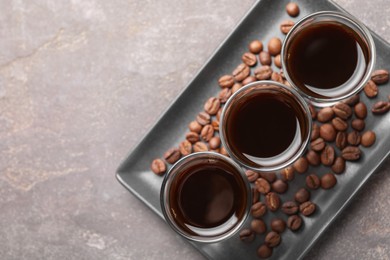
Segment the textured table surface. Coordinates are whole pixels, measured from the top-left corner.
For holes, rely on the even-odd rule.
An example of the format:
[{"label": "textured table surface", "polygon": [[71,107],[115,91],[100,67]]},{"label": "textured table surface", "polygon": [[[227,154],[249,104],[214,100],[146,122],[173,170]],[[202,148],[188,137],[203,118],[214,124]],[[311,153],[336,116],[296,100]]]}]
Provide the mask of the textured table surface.
[{"label": "textured table surface", "polygon": [[[121,186],[113,176],[119,163],[181,91],[254,2],[253,0],[233,1],[183,1],[177,0],[155,1],[99,1],[95,0],[73,1],[0,1],[0,231],[0,259],[203,259],[197,251],[173,233],[163,221]],[[359,195],[308,255],[307,259],[390,259],[390,159],[370,180]],[[336,2],[357,17],[386,40],[390,42],[390,2],[386,0],[337,0]]]}]

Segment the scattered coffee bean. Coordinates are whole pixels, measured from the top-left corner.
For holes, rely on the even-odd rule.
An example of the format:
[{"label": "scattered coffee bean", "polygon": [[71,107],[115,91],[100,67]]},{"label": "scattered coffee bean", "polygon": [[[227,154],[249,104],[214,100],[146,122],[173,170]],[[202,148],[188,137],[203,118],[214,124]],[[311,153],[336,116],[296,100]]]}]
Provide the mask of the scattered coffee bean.
[{"label": "scattered coffee bean", "polygon": [[365,127],[365,121],[361,119],[357,118],[355,119],[353,119],[351,123],[352,128],[358,131],[362,131]]},{"label": "scattered coffee bean", "polygon": [[268,258],[272,255],[272,248],[268,247],[268,246],[264,244],[262,245],[257,249],[257,253],[258,257],[263,259]]},{"label": "scattered coffee bean", "polygon": [[274,192],[270,192],[266,195],[265,202],[266,204],[268,209],[271,211],[275,211],[279,208],[280,204],[280,200],[279,196],[275,193]]},{"label": "scattered coffee bean", "polygon": [[214,119],[211,123],[211,124],[213,127],[214,131],[218,132],[219,130],[219,121],[215,120]]},{"label": "scattered coffee bean", "polygon": [[336,116],[337,116],[345,120],[347,119],[352,115],[352,111],[351,107],[344,103],[340,102],[335,105],[334,104],[333,110]]},{"label": "scattered coffee bean", "polygon": [[229,155],[225,148],[223,147],[221,147],[220,150],[220,154],[224,155],[228,157],[229,157]]},{"label": "scattered coffee bean", "polygon": [[378,102],[374,104],[371,110],[373,114],[377,114],[378,115],[387,113],[390,109],[390,102],[386,101],[378,101]]},{"label": "scattered coffee bean", "polygon": [[219,92],[218,97],[220,101],[220,103],[224,104],[229,98],[232,94],[232,90],[229,88],[225,88],[223,89]]},{"label": "scattered coffee bean", "polygon": [[360,149],[358,147],[352,146],[346,146],[342,151],[342,158],[348,161],[355,161],[360,159],[361,153]]},{"label": "scattered coffee bean", "polygon": [[242,63],[236,67],[232,73],[235,80],[240,82],[241,81],[248,77],[250,73],[250,69],[246,64]]},{"label": "scattered coffee bean", "polygon": [[371,80],[369,80],[366,84],[364,88],[364,92],[368,98],[373,98],[377,96],[378,94],[378,88],[376,84]]},{"label": "scattered coffee bean", "polygon": [[272,186],[272,190],[273,190],[278,193],[281,194],[282,194],[286,192],[288,188],[288,184],[285,182],[279,179],[274,182],[273,182],[271,186]]},{"label": "scattered coffee bean", "polygon": [[181,155],[181,154],[178,148],[170,148],[164,153],[164,157],[165,161],[171,164],[173,164],[180,159]]},{"label": "scattered coffee bean", "polygon": [[298,4],[294,2],[289,2],[286,6],[286,11],[291,17],[295,17],[299,15],[300,11]]},{"label": "scattered coffee bean", "polygon": [[312,124],[311,140],[312,141],[318,138],[319,138],[320,134],[320,130],[319,126],[315,123]]},{"label": "scattered coffee bean", "polygon": [[303,203],[299,206],[299,209],[302,215],[306,216],[310,216],[311,215],[315,212],[316,208],[316,204],[310,201],[307,201]]},{"label": "scattered coffee bean", "polygon": [[380,70],[376,70],[372,73],[371,78],[371,80],[375,82],[377,84],[383,84],[389,81],[389,72],[386,70],[382,69]]},{"label": "scattered coffee bean", "polygon": [[317,115],[317,112],[315,108],[312,104],[309,104],[309,108],[312,119],[316,119]]},{"label": "scattered coffee bean", "polygon": [[270,225],[272,230],[279,233],[280,234],[284,232],[286,227],[286,222],[279,218],[273,218],[271,221],[271,225]]},{"label": "scattered coffee bean", "polygon": [[189,123],[188,127],[191,132],[200,133],[203,126],[196,121],[193,121]]},{"label": "scattered coffee bean", "polygon": [[330,121],[334,116],[334,110],[330,107],[327,107],[320,109],[317,115],[317,120],[320,122],[324,123]]},{"label": "scattered coffee bean", "polygon": [[323,138],[319,137],[321,138],[318,138],[311,142],[310,146],[312,150],[317,151],[317,152],[322,151],[325,147],[326,144]]},{"label": "scattered coffee bean", "polygon": [[302,188],[300,189],[296,192],[294,197],[295,201],[299,202],[297,203],[302,203],[309,200],[310,198],[310,193],[306,188]]},{"label": "scattered coffee bean", "polygon": [[179,146],[179,149],[182,156],[186,156],[190,154],[191,152],[192,154],[192,146],[191,142],[187,141],[189,140],[185,140],[181,142]]},{"label": "scattered coffee bean", "polygon": [[360,101],[360,97],[359,95],[355,95],[343,101],[343,103],[344,103],[350,106],[354,106]]},{"label": "scattered coffee bean", "polygon": [[203,140],[207,142],[214,136],[214,129],[212,125],[210,124],[206,125],[205,125],[202,130],[200,135]]},{"label": "scattered coffee bean", "polygon": [[271,231],[266,235],[265,240],[265,244],[270,247],[272,248],[277,246],[279,245],[281,240],[281,237],[277,232]]},{"label": "scattered coffee bean", "polygon": [[252,43],[251,41],[248,47],[249,51],[255,54],[256,54],[260,53],[263,49],[263,45],[261,41],[257,40],[253,40]]},{"label": "scattered coffee bean", "polygon": [[223,111],[222,106],[218,111],[216,117],[217,121],[220,121],[220,117],[222,113],[222,109]]},{"label": "scattered coffee bean", "polygon": [[220,137],[216,136],[212,137],[209,141],[209,145],[210,149],[218,149],[220,147],[221,143]]},{"label": "scattered coffee bean", "polygon": [[271,76],[271,80],[278,82],[283,84],[284,82],[280,74],[276,72],[273,72]]},{"label": "scattered coffee bean", "polygon": [[320,180],[318,176],[314,174],[311,174],[306,177],[306,184],[309,189],[315,190],[319,188],[320,186]]},{"label": "scattered coffee bean", "polygon": [[268,43],[268,51],[270,55],[275,56],[281,53],[282,43],[280,39],[276,37],[274,37],[270,39]]},{"label": "scattered coffee bean", "polygon": [[252,170],[247,170],[245,173],[249,182],[254,182],[259,178],[259,174],[256,172]]},{"label": "scattered coffee bean", "polygon": [[357,118],[364,119],[367,115],[367,109],[366,105],[362,102],[360,102],[356,104],[354,108],[355,114]]},{"label": "scattered coffee bean", "polygon": [[251,188],[252,192],[252,204],[254,204],[258,202],[260,198],[260,194],[257,189],[256,187],[253,187]]},{"label": "scattered coffee bean", "polygon": [[321,154],[321,163],[326,166],[329,166],[333,164],[335,157],[335,151],[333,147],[334,146],[326,145],[324,149]]},{"label": "scattered coffee bean", "polygon": [[345,148],[347,145],[347,134],[344,132],[338,132],[336,136],[336,140],[335,141],[336,147],[337,147],[341,150]]},{"label": "scattered coffee bean", "polygon": [[254,72],[255,77],[259,80],[266,80],[270,79],[273,71],[271,67],[267,65],[263,65],[265,66],[261,66],[255,69]]},{"label": "scattered coffee bean", "polygon": [[283,169],[280,174],[281,174],[281,177],[283,181],[291,181],[293,180],[295,176],[294,172],[294,168],[291,166],[288,167]]},{"label": "scattered coffee bean", "polygon": [[269,191],[270,193],[271,187],[269,183],[266,179],[262,178],[258,178],[255,182],[255,185],[260,193],[265,194],[267,194]]},{"label": "scattered coffee bean", "polygon": [[332,124],[336,130],[341,131],[345,131],[348,127],[348,123],[344,120],[339,117],[336,117],[332,119]]},{"label": "scattered coffee bean", "polygon": [[249,76],[242,81],[242,85],[246,85],[253,82],[257,81],[257,78],[253,76]]},{"label": "scattered coffee bean", "polygon": [[253,241],[254,241],[255,237],[255,235],[253,231],[247,228],[242,230],[241,230],[239,234],[240,239],[242,242],[249,243]]},{"label": "scattered coffee bean", "polygon": [[261,202],[256,202],[256,203],[252,205],[251,210],[251,215],[255,218],[259,218],[263,216],[264,216],[267,211],[267,208],[265,204]]},{"label": "scattered coffee bean", "polygon": [[309,164],[313,166],[318,166],[321,162],[320,155],[316,152],[313,150],[309,150],[306,155],[306,158]]},{"label": "scattered coffee bean", "polygon": [[208,151],[208,148],[206,144],[202,142],[196,142],[193,146],[193,151],[196,152],[201,152]]},{"label": "scattered coffee bean", "polygon": [[266,179],[269,183],[273,183],[277,178],[276,173],[274,172],[261,172],[260,171],[259,176],[262,178]]},{"label": "scattered coffee bean", "polygon": [[302,225],[302,218],[300,216],[296,215],[293,215],[289,217],[287,221],[287,226],[290,230],[295,231],[299,229]]},{"label": "scattered coffee bean", "polygon": [[337,157],[334,162],[334,163],[331,168],[334,173],[339,174],[343,173],[345,170],[345,165],[346,167],[345,160],[341,157]]},{"label": "scattered coffee bean", "polygon": [[276,65],[279,69],[280,68],[282,67],[281,60],[281,55],[279,54],[275,56],[274,61],[275,67]]},{"label": "scattered coffee bean", "polygon": [[320,131],[320,136],[326,141],[331,142],[335,140],[337,134],[335,129],[332,124],[327,123],[322,125],[321,124]]},{"label": "scattered coffee bean", "polygon": [[242,61],[247,65],[251,67],[255,65],[256,65],[257,61],[257,60],[256,56],[252,53],[251,52],[247,52],[245,53],[244,53],[242,57]]},{"label": "scattered coffee bean", "polygon": [[266,225],[263,220],[259,219],[253,219],[251,222],[251,229],[255,232],[259,234],[264,234],[266,231]]},{"label": "scattered coffee bean", "polygon": [[234,84],[231,89],[232,90],[232,94],[233,94],[243,86],[241,83],[234,83]]},{"label": "scattered coffee bean", "polygon": [[283,34],[287,34],[291,29],[294,25],[295,23],[293,21],[289,20],[287,20],[283,21],[280,25],[280,30]]},{"label": "scattered coffee bean", "polygon": [[376,136],[375,132],[369,130],[364,133],[363,134],[361,139],[361,143],[364,147],[368,147],[372,146],[375,142],[376,140]]},{"label": "scattered coffee bean", "polygon": [[204,126],[205,125],[210,124],[211,120],[211,118],[209,114],[205,112],[200,112],[197,117],[196,120],[198,123]]},{"label": "scattered coffee bean", "polygon": [[337,183],[337,179],[335,178],[334,174],[330,173],[327,173],[321,177],[321,187],[324,189],[329,189],[333,188],[336,184]]},{"label": "scattered coffee bean", "polygon": [[284,213],[288,215],[292,215],[297,213],[299,209],[298,204],[296,202],[292,201],[288,201],[284,202],[281,209],[283,213]]},{"label": "scattered coffee bean", "polygon": [[223,76],[219,78],[218,83],[221,88],[229,88],[233,86],[234,82],[234,77],[230,75],[223,75]]},{"label": "scattered coffee bean", "polygon": [[261,51],[259,55],[259,59],[261,64],[264,65],[271,65],[272,62],[270,54],[266,51]]},{"label": "scattered coffee bean", "polygon": [[361,136],[360,136],[359,132],[355,131],[353,131],[349,133],[348,132],[347,139],[348,144],[355,146],[358,146],[359,145],[361,140]]},{"label": "scattered coffee bean", "polygon": [[220,107],[220,102],[218,98],[214,97],[210,97],[206,102],[204,106],[204,111],[211,115],[216,115]]},{"label": "scattered coffee bean", "polygon": [[304,157],[300,157],[299,159],[294,162],[293,166],[296,172],[301,173],[301,174],[306,172],[308,168],[308,162],[306,158]]},{"label": "scattered coffee bean", "polygon": [[188,132],[186,135],[186,139],[191,143],[195,143],[199,141],[200,139],[199,134],[194,132]]},{"label": "scattered coffee bean", "polygon": [[164,174],[165,173],[167,168],[165,163],[162,159],[158,158],[153,160],[151,165],[151,169],[155,174],[160,176]]}]

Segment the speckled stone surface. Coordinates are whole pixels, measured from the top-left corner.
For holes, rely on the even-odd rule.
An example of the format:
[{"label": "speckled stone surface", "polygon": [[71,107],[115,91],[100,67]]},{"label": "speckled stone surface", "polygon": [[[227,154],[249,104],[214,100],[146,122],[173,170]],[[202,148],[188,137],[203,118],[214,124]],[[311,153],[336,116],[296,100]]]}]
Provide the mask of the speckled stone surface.
[{"label": "speckled stone surface", "polygon": [[[232,1],[183,1],[177,0],[155,1],[100,1],[94,0],[74,1],[13,1],[0,1],[0,255],[0,259],[203,259],[197,251],[173,233],[165,223],[141,202],[125,190],[114,178],[115,170],[128,151],[134,146],[191,79],[233,27],[253,4],[254,0]],[[384,165],[371,179],[350,206],[332,226],[309,254],[306,259],[390,259],[390,159]],[[386,0],[337,0],[336,2],[357,17],[386,40],[390,42],[390,2]]]}]

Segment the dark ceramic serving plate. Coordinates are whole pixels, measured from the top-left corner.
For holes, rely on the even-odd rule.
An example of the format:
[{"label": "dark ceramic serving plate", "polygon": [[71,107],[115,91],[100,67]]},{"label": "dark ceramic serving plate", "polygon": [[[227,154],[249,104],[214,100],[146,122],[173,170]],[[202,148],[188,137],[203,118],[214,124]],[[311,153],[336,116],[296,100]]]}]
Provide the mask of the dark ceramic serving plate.
[{"label": "dark ceramic serving plate", "polygon": [[[142,140],[120,165],[116,176],[120,183],[141,200],[158,215],[162,217],[159,201],[162,178],[155,175],[150,171],[150,164],[152,159],[160,156],[169,148],[178,145],[180,141],[184,139],[188,123],[193,120],[201,110],[206,99],[217,94],[219,90],[217,83],[219,76],[229,73],[240,63],[242,54],[246,51],[248,42],[259,37],[266,43],[272,36],[284,37],[279,30],[280,22],[290,17],[283,11],[288,0],[261,0],[254,5],[190,83]],[[338,184],[330,191],[318,190],[312,193],[312,200],[319,206],[317,211],[312,217],[304,217],[304,226],[297,232],[285,231],[282,236],[282,242],[273,252],[272,259],[301,259],[326,229],[347,205],[374,172],[388,156],[390,152],[390,112],[383,116],[373,116],[370,112],[366,122],[366,129],[373,129],[377,134],[377,143],[369,149],[362,148],[363,156],[359,162],[347,163],[347,169],[344,174],[337,176]],[[236,236],[222,243],[208,244],[190,243],[209,259],[256,259],[256,249],[265,237],[259,236],[255,242],[249,245],[243,245]],[[324,10],[345,11],[330,1],[324,0],[311,1],[307,0],[297,1],[302,11],[295,21],[311,13]],[[377,59],[376,68],[389,68],[390,60],[390,45],[373,33],[377,51]],[[296,190],[304,185],[304,175],[298,175],[290,184],[288,193],[281,196],[282,202],[291,199]],[[390,92],[390,86],[383,86],[377,99],[369,100],[362,94],[361,98],[369,107],[378,100],[386,100]],[[274,215],[286,219],[282,213],[271,214],[267,213],[265,218],[267,224]],[[320,175],[324,174],[328,169],[319,167],[314,170]]]}]

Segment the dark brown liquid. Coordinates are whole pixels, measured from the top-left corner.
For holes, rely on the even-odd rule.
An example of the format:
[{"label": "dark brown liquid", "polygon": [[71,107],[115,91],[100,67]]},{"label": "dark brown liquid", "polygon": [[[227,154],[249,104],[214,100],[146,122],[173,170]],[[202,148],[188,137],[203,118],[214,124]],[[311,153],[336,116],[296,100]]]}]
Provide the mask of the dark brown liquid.
[{"label": "dark brown liquid", "polygon": [[[367,55],[368,51],[366,46],[362,42],[361,38],[351,29],[340,24],[332,23],[319,23],[303,29],[292,38],[290,47],[287,50],[288,57],[286,66],[292,81],[303,91],[313,96],[335,96],[342,94],[343,90],[338,90],[339,93],[328,91],[339,87],[345,86],[349,83],[361,79],[364,75],[368,60]],[[350,89],[345,89],[346,93]]]}]

